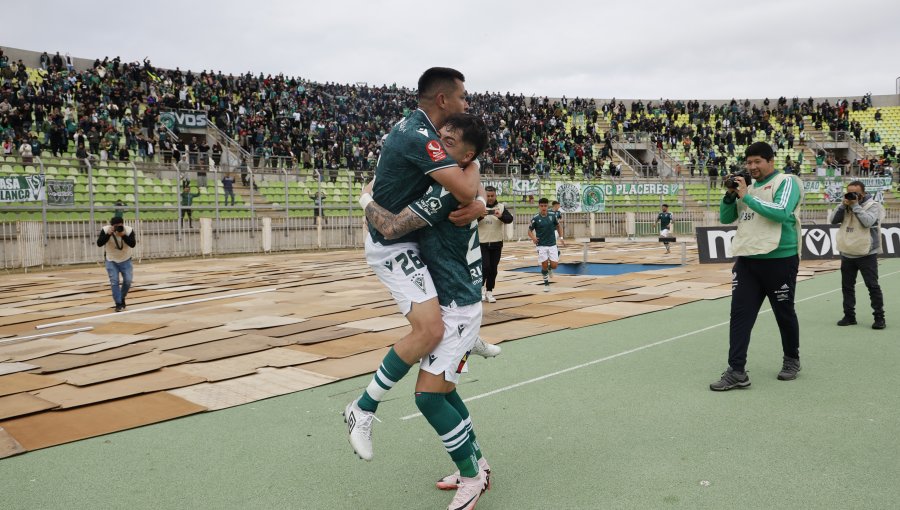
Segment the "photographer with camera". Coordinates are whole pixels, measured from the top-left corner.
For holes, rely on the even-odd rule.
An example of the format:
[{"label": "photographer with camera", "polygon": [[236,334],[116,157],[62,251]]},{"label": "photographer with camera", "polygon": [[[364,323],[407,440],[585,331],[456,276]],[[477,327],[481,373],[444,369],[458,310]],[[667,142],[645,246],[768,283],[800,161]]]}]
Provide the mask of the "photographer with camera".
[{"label": "photographer with camera", "polygon": [[878,269],[877,254],[881,252],[881,232],[880,225],[885,213],[882,205],[866,194],[864,184],[857,180],[849,183],[842,202],[835,210],[830,223],[841,225],[837,235],[836,243],[841,255],[841,265],[843,304],[843,318],[837,322],[837,326],[848,326],[857,324],[855,313],[855,288],[857,273],[861,273],[865,284],[868,290],[874,318],[872,329],[886,329],[882,293],[878,280]]},{"label": "photographer with camera", "polygon": [[794,380],[801,368],[799,358],[799,325],[794,305],[795,291],[799,262],[801,227],[799,209],[803,187],[798,176],[784,174],[775,170],[775,155],[771,146],[764,142],[755,142],[745,149],[745,171],[727,176],[725,180],[727,191],[720,205],[720,219],[725,225],[737,221],[737,227],[732,246],[735,263],[732,270],[732,296],[730,320],[728,367],[719,380],[710,385],[710,390],[719,391],[750,387],[750,380],[745,368],[751,332],[764,299],[768,299],[780,331],[784,356],[782,368],[776,377],[780,380]]},{"label": "photographer with camera", "polygon": [[[105,264],[111,287],[116,312],[124,311],[126,307],[125,298],[132,283],[133,269],[131,257],[131,249],[135,247],[136,243],[135,233],[132,227],[124,225],[124,221],[121,217],[115,216],[110,221],[110,225],[102,227],[97,240],[97,246],[105,248]],[[120,286],[119,274],[122,280]]]},{"label": "photographer with camera", "polygon": [[478,232],[483,268],[483,273],[485,285],[482,290],[482,301],[493,303],[497,301],[492,293],[495,286],[502,249],[504,236],[503,229],[505,224],[512,223],[514,219],[510,212],[506,209],[505,204],[497,203],[496,188],[492,186],[486,186],[486,216],[479,219]]}]

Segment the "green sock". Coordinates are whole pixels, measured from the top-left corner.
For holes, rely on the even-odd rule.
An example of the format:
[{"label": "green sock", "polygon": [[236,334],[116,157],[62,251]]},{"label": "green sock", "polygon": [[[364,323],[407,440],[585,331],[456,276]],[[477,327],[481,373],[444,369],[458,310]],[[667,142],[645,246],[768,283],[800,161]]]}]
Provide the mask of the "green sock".
[{"label": "green sock", "polygon": [[381,365],[358,402],[359,407],[364,411],[375,412],[379,403],[393,386],[407,374],[411,367],[400,358],[392,347],[383,360]]},{"label": "green sock", "polygon": [[479,460],[484,456],[477,441],[473,426],[471,421],[469,412],[462,399],[454,388],[453,392],[447,393],[445,398],[450,404],[460,415],[467,427],[471,444],[477,460]]},{"label": "green sock", "polygon": [[549,279],[549,270],[545,269],[542,269],[541,273],[543,277],[543,281],[546,283],[548,283]]},{"label": "green sock", "polygon": [[444,446],[451,458],[457,466],[462,477],[477,477],[479,470],[478,465],[468,433],[468,428],[458,412],[446,399],[446,394],[425,392],[416,392],[415,399],[416,405],[441,438]]}]

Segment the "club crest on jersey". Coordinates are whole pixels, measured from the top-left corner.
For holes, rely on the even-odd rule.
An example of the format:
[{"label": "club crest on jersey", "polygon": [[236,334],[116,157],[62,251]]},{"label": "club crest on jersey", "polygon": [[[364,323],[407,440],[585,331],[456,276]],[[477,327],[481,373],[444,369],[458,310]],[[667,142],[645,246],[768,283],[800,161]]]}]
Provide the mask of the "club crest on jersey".
[{"label": "club crest on jersey", "polygon": [[426,150],[429,156],[434,162],[438,162],[443,160],[447,158],[446,152],[445,152],[443,147],[438,140],[429,140],[426,145]]},{"label": "club crest on jersey", "polygon": [[390,260],[388,260],[384,262],[385,267],[390,271],[392,271],[393,267],[392,261]]},{"label": "club crest on jersey", "polygon": [[415,275],[411,280],[423,293],[427,293],[427,291],[425,285],[424,277],[421,275]]},{"label": "club crest on jersey", "polygon": [[459,336],[462,337],[463,333],[464,330],[466,326],[463,324],[461,324],[457,326]]}]

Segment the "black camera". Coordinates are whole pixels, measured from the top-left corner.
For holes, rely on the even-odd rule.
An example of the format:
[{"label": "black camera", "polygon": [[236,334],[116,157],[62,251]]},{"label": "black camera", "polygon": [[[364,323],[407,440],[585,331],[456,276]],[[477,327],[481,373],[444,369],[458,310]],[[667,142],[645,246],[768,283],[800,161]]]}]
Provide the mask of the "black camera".
[{"label": "black camera", "polygon": [[115,232],[124,232],[125,230],[125,226],[120,224],[115,226],[114,229]]},{"label": "black camera", "polygon": [[859,199],[859,195],[855,192],[849,192],[844,195],[845,199],[849,201],[855,201]]},{"label": "black camera", "polygon": [[726,176],[724,182],[725,187],[734,190],[739,187],[738,183],[735,181],[735,177],[742,177],[748,186],[752,183],[752,177],[748,171],[744,170],[744,171],[737,172]]}]

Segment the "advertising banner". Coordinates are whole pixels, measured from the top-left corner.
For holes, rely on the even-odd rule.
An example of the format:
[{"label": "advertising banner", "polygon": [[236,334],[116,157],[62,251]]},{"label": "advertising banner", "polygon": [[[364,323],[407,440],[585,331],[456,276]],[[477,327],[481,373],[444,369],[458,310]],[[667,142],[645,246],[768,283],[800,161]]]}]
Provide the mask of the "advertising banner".
[{"label": "advertising banner", "polygon": [[44,197],[44,177],[41,175],[7,175],[0,178],[0,202],[29,202],[42,201]]},{"label": "advertising banner", "polygon": [[[728,225],[715,227],[699,227],[695,228],[699,254],[701,263],[718,263],[734,261],[731,251],[732,243],[737,227]],[[802,259],[808,260],[817,259],[832,259],[839,258],[836,237],[840,225],[809,225],[802,228]],[[885,224],[881,226],[882,238],[882,253],[880,257],[891,258],[900,257],[900,224]]]}]

